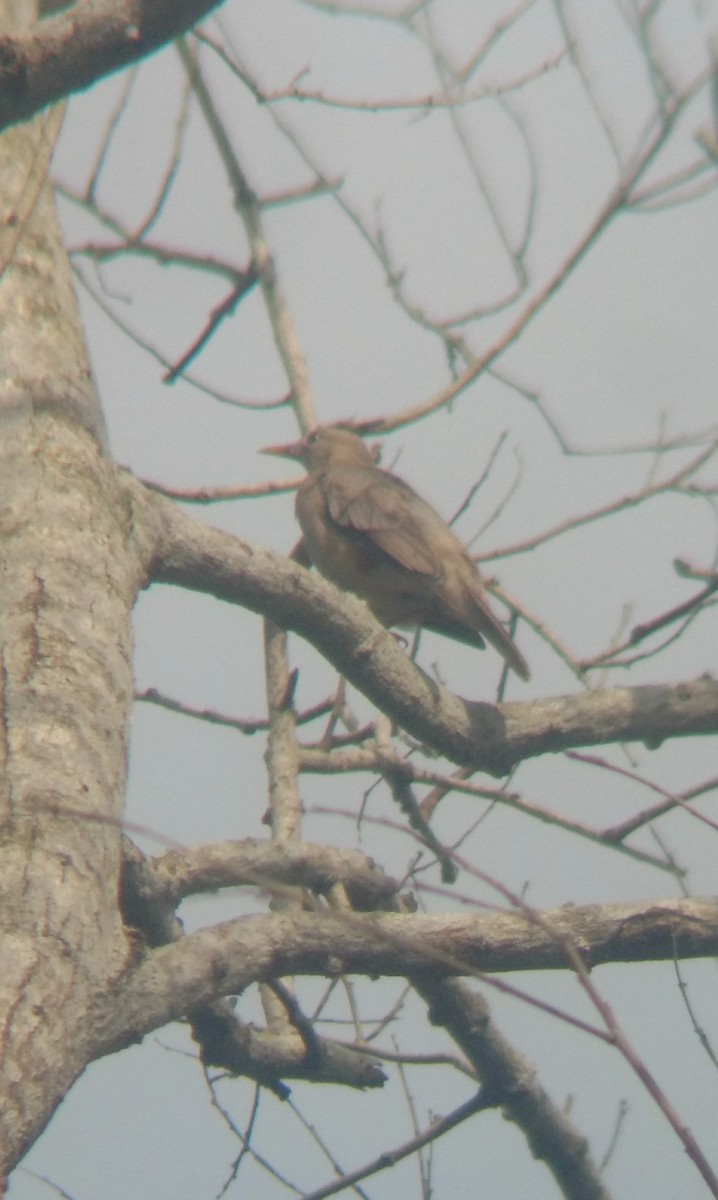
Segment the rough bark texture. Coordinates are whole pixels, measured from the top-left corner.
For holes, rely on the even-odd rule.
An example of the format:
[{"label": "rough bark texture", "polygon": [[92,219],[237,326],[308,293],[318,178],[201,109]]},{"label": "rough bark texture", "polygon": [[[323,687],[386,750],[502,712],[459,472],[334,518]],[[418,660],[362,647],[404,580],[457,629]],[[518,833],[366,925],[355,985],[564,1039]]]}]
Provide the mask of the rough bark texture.
[{"label": "rough bark texture", "polygon": [[0,528],[3,549],[0,596],[3,618],[0,650],[2,791],[0,795],[0,1098],[0,1162],[6,1170],[33,1140],[88,1059],[84,1018],[98,991],[105,992],[121,971],[127,953],[117,904],[120,826],[125,779],[126,731],[131,694],[129,614],[136,588],[124,542],[126,513],[115,504],[112,472],[88,434],[46,414],[17,425],[0,440],[0,475],[5,493]]},{"label": "rough bark texture", "polygon": [[12,420],[23,421],[33,413],[49,410],[84,425],[104,448],[106,439],[104,422],[90,370],[83,331],[79,320],[68,259],[63,246],[47,176],[54,138],[43,121],[38,120],[7,132],[0,139],[0,266],[3,275],[0,290],[0,428],[5,431]]},{"label": "rough bark texture", "polygon": [[3,36],[0,40],[0,127],[29,117],[44,107],[71,93],[88,87],[103,76],[143,58],[183,33],[218,6],[218,0],[84,0],[80,3],[68,5],[51,3],[43,5],[45,11],[66,6],[68,10],[37,24],[23,36]]},{"label": "rough bark texture", "polygon": [[[32,1142],[88,1060],[87,1011],[119,976],[128,956],[117,901],[121,810],[124,795],[127,721],[132,694],[129,615],[139,582],[135,556],[127,551],[132,532],[128,505],[100,448],[104,431],[46,174],[51,149],[43,122],[9,131],[0,141],[0,700],[0,1181]],[[17,2],[0,5],[4,29],[21,29],[34,18],[34,4]]]}]

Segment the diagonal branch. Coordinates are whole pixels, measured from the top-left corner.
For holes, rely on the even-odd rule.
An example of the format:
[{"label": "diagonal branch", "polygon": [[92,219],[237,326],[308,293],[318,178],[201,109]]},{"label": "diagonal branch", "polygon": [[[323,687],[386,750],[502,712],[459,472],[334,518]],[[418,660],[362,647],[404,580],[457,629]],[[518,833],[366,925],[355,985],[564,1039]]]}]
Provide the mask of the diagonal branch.
[{"label": "diagonal branch", "polygon": [[416,989],[429,1004],[431,1024],[442,1025],[463,1050],[476,1070],[482,1085],[482,1095],[492,1099],[526,1136],[534,1157],[545,1162],[559,1184],[562,1194],[570,1200],[608,1200],[609,1193],[603,1183],[586,1139],[577,1130],[566,1113],[558,1110],[538,1081],[535,1070],[506,1040],[497,1028],[486,1000],[461,982],[437,979],[432,972],[412,979]]},{"label": "diagonal branch", "polygon": [[72,93],[85,89],[102,77],[147,56],[189,29],[217,6],[219,0],[86,0],[57,15],[40,22],[25,34],[0,38],[0,130],[14,123],[25,120],[46,106]]},{"label": "diagonal branch", "polygon": [[[206,526],[124,476],[129,501],[135,511],[135,523],[154,542],[146,547],[153,581],[175,584],[268,615],[280,626],[295,631],[310,642],[367,697],[408,732],[454,762],[501,776],[525,758],[583,746],[640,740],[653,747],[667,739],[718,732],[718,682],[708,678],[672,685],[649,685],[496,705],[458,698],[415,666],[364,605],[281,555]],[[477,673],[484,664],[477,654]]]}]

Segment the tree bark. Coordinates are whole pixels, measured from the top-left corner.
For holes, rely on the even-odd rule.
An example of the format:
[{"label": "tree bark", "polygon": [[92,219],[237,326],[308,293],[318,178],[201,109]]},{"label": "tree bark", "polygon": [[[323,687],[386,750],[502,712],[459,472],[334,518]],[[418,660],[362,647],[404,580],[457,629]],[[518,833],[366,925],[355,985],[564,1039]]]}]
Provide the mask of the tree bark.
[{"label": "tree bark", "polygon": [[[103,458],[104,430],[46,173],[50,150],[43,122],[35,121],[0,138],[0,362],[0,545],[0,1158],[0,1181],[31,1144],[88,1060],[87,1013],[99,995],[115,985],[128,959],[128,950],[117,902],[120,855],[120,818],[125,787],[127,721],[132,697],[130,611],[141,580],[130,548],[130,516],[110,464]],[[32,4],[3,5],[4,28],[22,29],[33,17]]]}]

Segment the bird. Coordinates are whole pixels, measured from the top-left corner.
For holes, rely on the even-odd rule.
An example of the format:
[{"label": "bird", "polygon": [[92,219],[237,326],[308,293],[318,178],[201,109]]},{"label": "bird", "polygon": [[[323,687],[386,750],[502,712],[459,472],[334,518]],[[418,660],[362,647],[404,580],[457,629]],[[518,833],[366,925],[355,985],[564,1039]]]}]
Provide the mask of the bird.
[{"label": "bird", "polygon": [[375,465],[370,449],[356,433],[334,426],[318,426],[298,442],[267,447],[262,452],[301,461],[308,473],[297,490],[295,510],[307,555],[314,567],[332,583],[361,597],[384,627],[423,627],[479,649],[489,642],[522,680],[529,680],[529,665],[493,611],[475,561],[441,516],[401,478]]}]

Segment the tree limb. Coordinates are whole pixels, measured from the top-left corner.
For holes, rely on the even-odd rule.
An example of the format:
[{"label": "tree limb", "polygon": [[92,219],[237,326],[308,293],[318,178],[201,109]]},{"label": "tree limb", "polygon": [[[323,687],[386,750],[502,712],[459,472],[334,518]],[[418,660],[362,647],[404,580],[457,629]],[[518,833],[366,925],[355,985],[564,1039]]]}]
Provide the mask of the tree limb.
[{"label": "tree limb", "polygon": [[66,11],[38,23],[27,33],[0,37],[0,130],[14,123],[25,120],[45,107],[70,94],[85,89],[101,78],[148,55],[186,31],[218,5],[218,0],[85,0]]},{"label": "tree limb", "polygon": [[[680,684],[620,688],[538,700],[495,705],[458,698],[419,669],[375,619],[365,604],[278,554],[205,525],[125,476],[137,513],[136,520],[154,528],[150,575],[155,581],[176,584],[260,612],[307,639],[372,702],[415,737],[453,761],[501,777],[526,758],[583,746],[639,741],[656,747],[665,739],[718,732],[718,682],[707,677]],[[477,655],[477,671],[483,662]]]},{"label": "tree limb", "polygon": [[718,954],[718,899],[692,899],[561,908],[537,915],[536,922],[524,914],[506,913],[479,916],[410,914],[282,913],[232,920],[192,934],[175,943],[149,952],[111,994],[100,996],[93,1021],[99,1054],[114,1052],[156,1028],[220,997],[242,993],[250,984],[292,974],[331,976],[350,973],[403,976],[429,969],[436,975],[570,968],[565,947],[571,944],[589,968],[607,962],[665,961]]}]

